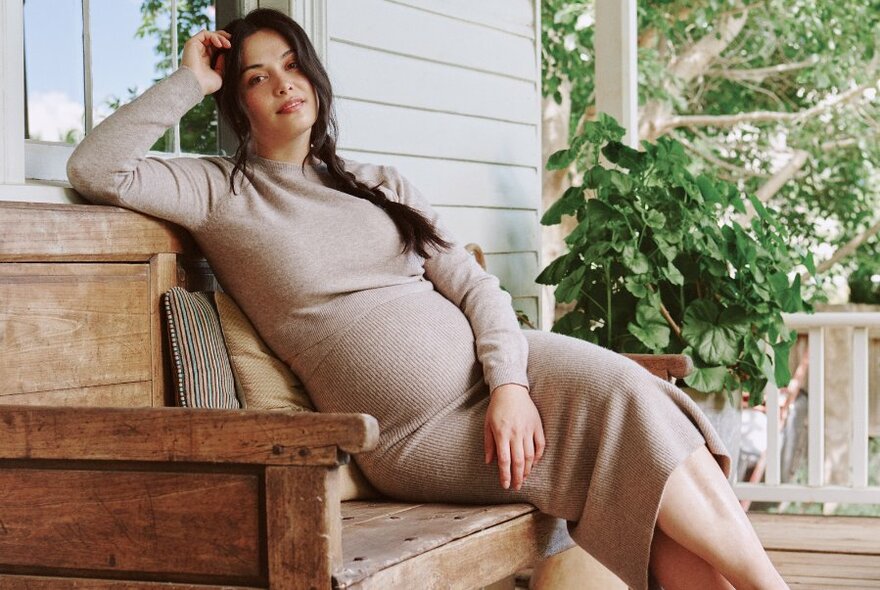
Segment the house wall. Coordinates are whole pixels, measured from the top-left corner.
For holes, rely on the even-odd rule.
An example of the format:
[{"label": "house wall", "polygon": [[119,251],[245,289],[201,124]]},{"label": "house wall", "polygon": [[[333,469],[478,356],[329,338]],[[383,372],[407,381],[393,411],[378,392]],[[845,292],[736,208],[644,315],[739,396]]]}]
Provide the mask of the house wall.
[{"label": "house wall", "polygon": [[514,296],[516,306],[538,324],[540,290],[533,280],[540,271],[539,219],[540,201],[540,75],[538,23],[534,0],[334,0],[326,2],[326,65],[334,86],[340,131],[340,155],[355,160],[394,165],[423,192],[461,243],[477,242],[487,254],[487,267]]},{"label": "house wall", "polygon": [[[334,86],[340,133],[338,146],[341,157],[395,166],[433,202],[448,227],[462,243],[476,242],[486,251],[488,268],[514,296],[516,306],[540,326],[540,291],[533,281],[541,269],[538,218],[540,207],[540,56],[536,0],[239,0],[244,10],[264,5],[287,11],[301,22],[322,55]],[[23,179],[23,131],[11,124],[23,118],[21,73],[12,68],[1,68],[0,116],[8,123],[0,139],[0,200],[51,202],[83,202],[64,184],[30,182]],[[8,34],[0,46],[0,63],[20,64],[20,10],[0,10],[0,30]]]}]

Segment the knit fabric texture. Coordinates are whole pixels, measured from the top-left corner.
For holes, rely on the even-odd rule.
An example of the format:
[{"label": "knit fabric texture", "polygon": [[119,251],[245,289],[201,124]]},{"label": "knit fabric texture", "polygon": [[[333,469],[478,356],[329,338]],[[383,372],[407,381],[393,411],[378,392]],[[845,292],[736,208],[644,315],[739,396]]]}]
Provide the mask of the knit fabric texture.
[{"label": "knit fabric texture", "polygon": [[[635,589],[657,587],[648,570],[651,542],[664,484],[672,470],[700,445],[707,445],[723,471],[729,473],[730,459],[716,432],[694,402],[682,392],[619,355],[570,337],[520,329],[508,294],[451,235],[425,197],[395,168],[343,159],[346,170],[393,199],[419,209],[455,247],[422,257],[403,250],[396,225],[380,207],[335,189],[324,164],[316,162],[302,166],[253,156],[246,176],[237,178],[237,195],[230,190],[231,157],[165,158],[145,157],[149,147],[203,97],[194,74],[184,66],[103,121],[79,145],[69,161],[68,174],[75,189],[95,203],[122,206],[177,223],[191,232],[225,291],[234,297],[266,343],[302,380],[319,412],[365,412],[377,417],[381,432],[378,448],[353,457],[373,485],[386,496],[401,500],[470,503],[530,502],[565,525],[575,541]],[[517,491],[500,487],[497,464],[484,464],[484,425],[490,392],[506,382],[526,386],[540,414],[547,443],[544,457]]]}]

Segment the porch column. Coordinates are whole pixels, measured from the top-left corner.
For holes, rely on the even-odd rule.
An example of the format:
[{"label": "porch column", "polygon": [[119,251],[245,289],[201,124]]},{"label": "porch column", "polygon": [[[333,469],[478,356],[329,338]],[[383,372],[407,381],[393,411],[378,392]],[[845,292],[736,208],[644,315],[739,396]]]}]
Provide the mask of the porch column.
[{"label": "porch column", "polygon": [[638,90],[637,67],[637,0],[595,0],[595,31],[594,42],[595,56],[596,102],[597,112],[603,112],[616,118],[626,130],[623,142],[632,147],[638,147]]}]

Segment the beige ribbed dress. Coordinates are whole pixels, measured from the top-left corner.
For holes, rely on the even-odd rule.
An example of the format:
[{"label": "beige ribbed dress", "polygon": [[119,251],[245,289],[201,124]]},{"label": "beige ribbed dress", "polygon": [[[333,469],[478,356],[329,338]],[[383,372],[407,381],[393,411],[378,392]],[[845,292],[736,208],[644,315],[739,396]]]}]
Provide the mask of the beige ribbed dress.
[{"label": "beige ribbed dress", "polygon": [[[72,186],[94,203],[122,206],[177,223],[192,233],[226,292],[238,302],[270,347],[301,377],[319,411],[369,413],[377,418],[382,433],[376,450],[353,457],[372,484],[386,495],[403,500],[472,503],[530,502],[545,513],[567,520],[570,537],[637,590],[656,586],[648,571],[649,552],[662,490],[671,471],[697,447],[706,443],[726,475],[731,461],[716,432],[687,395],[623,357],[580,340],[546,332],[520,330],[507,295],[460,245],[424,259],[413,252],[403,256],[396,226],[380,207],[334,189],[322,162],[305,167],[253,157],[253,167],[236,195],[229,190],[231,157],[157,159],[144,156],[158,137],[203,98],[194,74],[184,66],[98,125],[74,152],[67,169]],[[541,416],[547,444],[544,457],[517,492],[500,487],[497,463],[484,464],[483,430],[489,391],[506,382],[526,385]],[[419,208],[454,242],[425,198],[394,168],[345,160],[346,169],[371,185],[381,182],[388,197]]]}]

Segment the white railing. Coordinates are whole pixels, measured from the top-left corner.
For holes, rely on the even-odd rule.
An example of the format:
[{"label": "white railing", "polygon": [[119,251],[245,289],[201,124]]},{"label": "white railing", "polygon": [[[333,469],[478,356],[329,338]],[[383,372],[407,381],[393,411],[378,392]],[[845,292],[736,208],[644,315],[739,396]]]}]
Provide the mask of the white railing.
[{"label": "white railing", "polygon": [[[781,444],[779,428],[780,392],[776,387],[768,387],[765,393],[767,417],[767,450],[764,483],[735,483],[734,488],[739,500],[777,502],[818,502],[880,504],[880,486],[868,486],[869,444],[869,328],[880,328],[880,313],[841,313],[827,312],[812,314],[784,314],[786,325],[790,328],[808,332],[809,353],[808,406],[809,427],[808,436],[808,481],[806,485],[781,483],[780,456]],[[849,451],[851,477],[849,486],[825,485],[825,418],[825,329],[830,327],[853,327],[852,348],[852,400],[850,416],[852,432]],[[875,364],[879,359],[871,359]]]}]

